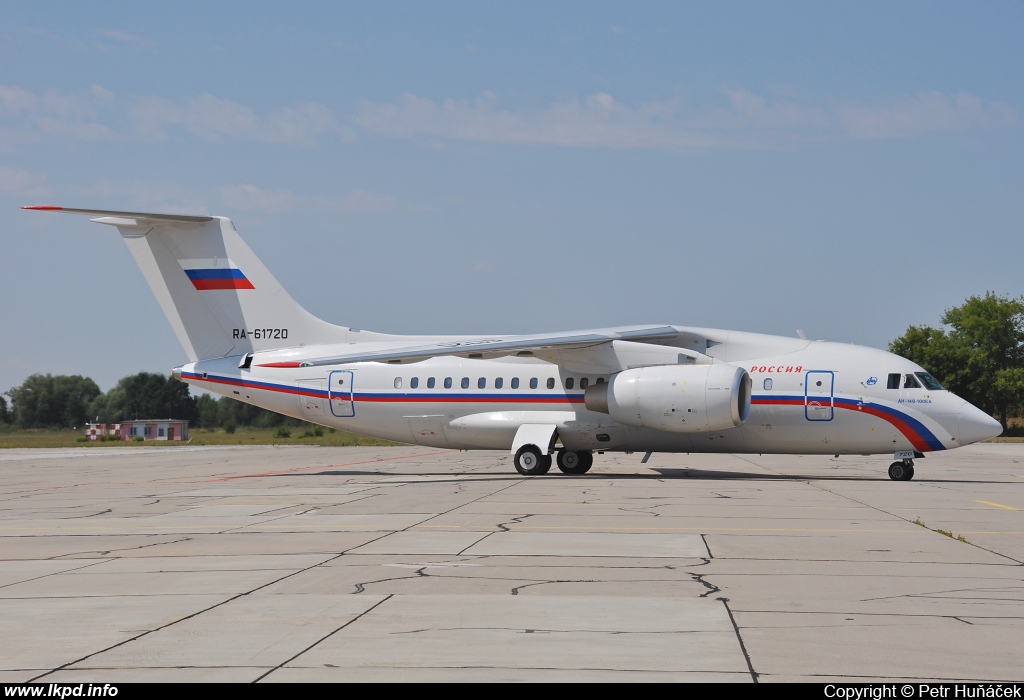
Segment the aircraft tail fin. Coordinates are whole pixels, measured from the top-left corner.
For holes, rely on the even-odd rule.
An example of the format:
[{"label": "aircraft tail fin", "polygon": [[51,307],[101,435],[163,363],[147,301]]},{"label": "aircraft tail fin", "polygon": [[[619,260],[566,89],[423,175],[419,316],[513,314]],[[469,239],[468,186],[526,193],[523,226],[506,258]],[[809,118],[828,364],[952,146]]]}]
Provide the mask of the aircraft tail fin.
[{"label": "aircraft tail fin", "polygon": [[117,227],[191,361],[238,355],[246,353],[317,344],[354,342],[375,335],[330,324],[310,314],[291,297],[239,235],[228,217],[188,216],[34,206],[26,209],[82,214],[96,216],[93,221]]}]

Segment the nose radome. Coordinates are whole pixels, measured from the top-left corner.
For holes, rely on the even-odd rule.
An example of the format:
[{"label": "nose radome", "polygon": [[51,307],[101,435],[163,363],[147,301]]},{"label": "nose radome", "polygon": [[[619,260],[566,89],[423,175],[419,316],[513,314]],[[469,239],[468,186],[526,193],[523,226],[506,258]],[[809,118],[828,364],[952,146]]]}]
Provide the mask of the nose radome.
[{"label": "nose radome", "polygon": [[996,437],[1002,433],[1002,425],[996,420],[970,403],[965,403],[961,408],[958,415],[958,441],[960,445],[964,445],[985,440]]}]

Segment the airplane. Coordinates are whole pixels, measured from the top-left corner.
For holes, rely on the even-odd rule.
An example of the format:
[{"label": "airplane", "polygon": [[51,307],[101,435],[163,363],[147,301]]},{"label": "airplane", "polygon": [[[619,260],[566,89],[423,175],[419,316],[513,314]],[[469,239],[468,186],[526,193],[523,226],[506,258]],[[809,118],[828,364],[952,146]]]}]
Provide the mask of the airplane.
[{"label": "airplane", "polygon": [[645,325],[530,335],[432,336],[394,335],[332,325],[310,314],[291,297],[239,235],[229,218],[37,206],[22,209],[87,215],[119,230],[190,360],[172,370],[172,376],[192,386],[313,423],[394,441],[461,450],[509,450],[516,470],[525,477],[546,474],[554,462],[562,473],[581,476],[592,468],[595,452],[642,452],[644,464],[653,453],[853,455],[893,454],[887,476],[899,482],[914,478],[914,458],[999,436],[1001,423],[948,390],[918,364],[882,350],[853,345],[728,330],[669,325]]}]

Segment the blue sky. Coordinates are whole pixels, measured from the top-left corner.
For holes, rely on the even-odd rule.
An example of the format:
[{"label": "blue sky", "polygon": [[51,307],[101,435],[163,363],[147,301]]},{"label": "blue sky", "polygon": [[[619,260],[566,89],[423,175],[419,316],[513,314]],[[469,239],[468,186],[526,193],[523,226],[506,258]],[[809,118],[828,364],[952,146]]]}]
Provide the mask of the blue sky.
[{"label": "blue sky", "polygon": [[675,323],[808,336],[882,347],[912,324],[937,324],[943,310],[988,290],[1014,296],[1024,293],[1024,6],[1019,3],[514,3],[322,3],[288,7],[274,3],[60,4],[6,2],[0,16],[0,389],[37,372],[86,374],[107,390],[119,377],[142,370],[166,372],[185,357],[117,233],[83,218],[22,212],[18,205],[40,204],[226,215],[301,304],[328,321],[397,333],[535,332],[637,323]]}]

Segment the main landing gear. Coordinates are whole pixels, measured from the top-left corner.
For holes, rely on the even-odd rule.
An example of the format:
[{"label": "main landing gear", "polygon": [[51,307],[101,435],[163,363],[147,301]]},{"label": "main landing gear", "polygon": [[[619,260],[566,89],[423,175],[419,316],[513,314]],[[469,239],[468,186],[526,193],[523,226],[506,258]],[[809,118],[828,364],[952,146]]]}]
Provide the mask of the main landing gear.
[{"label": "main landing gear", "polygon": [[550,455],[546,454],[542,454],[540,449],[534,445],[525,445],[516,452],[514,459],[514,465],[516,469],[520,474],[530,476],[546,474],[550,470],[552,459]]},{"label": "main landing gear", "polygon": [[904,460],[893,462],[888,469],[888,474],[890,479],[900,481],[908,481],[912,479],[914,475],[914,464],[912,459],[902,459]]},{"label": "main landing gear", "polygon": [[[542,454],[540,448],[531,444],[522,447],[518,450],[514,458],[514,464],[517,471],[523,475],[532,476],[545,474],[550,470],[552,463],[552,457],[548,454]],[[588,472],[593,463],[593,454],[588,451],[571,451],[562,449],[557,452],[556,461],[559,470],[566,474],[573,475],[580,475]]]},{"label": "main landing gear", "polygon": [[573,475],[580,475],[586,473],[591,467],[593,463],[593,453],[588,451],[571,451],[563,449],[557,452],[556,459],[559,470],[566,474]]}]

